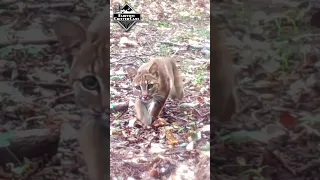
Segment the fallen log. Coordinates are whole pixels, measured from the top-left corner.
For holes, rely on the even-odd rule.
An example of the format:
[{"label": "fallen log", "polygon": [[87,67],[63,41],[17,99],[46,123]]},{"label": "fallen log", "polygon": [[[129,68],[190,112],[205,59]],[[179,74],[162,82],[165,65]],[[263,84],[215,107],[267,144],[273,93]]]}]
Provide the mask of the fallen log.
[{"label": "fallen log", "polygon": [[43,156],[45,154],[51,156],[56,154],[59,140],[59,133],[54,133],[49,130],[51,129],[33,129],[29,130],[18,131],[12,134],[12,136],[7,139],[11,145],[7,146],[0,147],[0,165],[4,165],[10,162],[17,163],[17,157],[21,161],[24,157],[28,158],[39,157]]},{"label": "fallen log", "polygon": [[117,103],[112,103],[111,108],[111,112],[113,113],[120,112],[124,112],[128,110],[129,104],[128,102],[121,102]]}]

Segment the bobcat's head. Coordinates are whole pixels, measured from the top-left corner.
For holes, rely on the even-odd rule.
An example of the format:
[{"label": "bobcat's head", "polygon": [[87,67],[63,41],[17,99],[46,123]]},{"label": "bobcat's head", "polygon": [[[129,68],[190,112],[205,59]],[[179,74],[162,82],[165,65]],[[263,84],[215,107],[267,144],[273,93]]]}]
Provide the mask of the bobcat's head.
[{"label": "bobcat's head", "polygon": [[80,25],[70,20],[63,18],[58,18],[53,24],[54,31],[59,41],[65,46],[69,54],[71,51],[71,56],[68,62],[70,69],[69,82],[72,86],[75,93],[75,98],[76,102],[79,106],[96,114],[110,112],[109,98],[110,94],[109,89],[109,74],[110,70],[109,61],[109,43],[109,38],[106,34],[109,30],[109,26],[103,33],[99,33],[105,28],[99,24],[100,29],[96,27],[97,23],[95,20],[89,27],[87,31]]},{"label": "bobcat's head", "polygon": [[156,95],[159,90],[160,85],[159,84],[159,78],[158,65],[154,62],[151,66],[147,64],[143,64],[138,70],[132,67],[128,67],[127,70],[128,74],[132,79],[133,90],[133,94],[139,98],[142,102],[149,102]]}]

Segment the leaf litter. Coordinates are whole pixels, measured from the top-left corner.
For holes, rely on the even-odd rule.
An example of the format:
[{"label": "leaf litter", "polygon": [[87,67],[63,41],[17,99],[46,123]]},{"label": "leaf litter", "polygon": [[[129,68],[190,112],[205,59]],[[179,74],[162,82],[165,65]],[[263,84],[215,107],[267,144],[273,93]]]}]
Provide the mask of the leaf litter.
[{"label": "leaf litter", "polygon": [[[148,0],[135,3],[133,8],[138,12],[143,12],[143,21],[136,24],[128,33],[118,26],[111,26],[111,73],[111,89],[116,89],[111,94],[111,103],[122,102],[126,99],[130,101],[128,110],[120,116],[116,114],[111,115],[111,127],[113,131],[111,138],[111,176],[126,179],[130,177],[136,179],[156,179],[160,178],[171,179],[195,179],[197,173],[196,169],[198,162],[203,161],[202,165],[208,169],[205,173],[209,174],[209,155],[201,152],[210,150],[202,147],[208,146],[210,130],[202,129],[205,125],[210,127],[209,110],[210,95],[209,86],[210,82],[209,73],[206,67],[210,64],[209,17],[209,0],[200,6],[196,4],[188,5],[188,1],[170,2],[154,2]],[[136,119],[133,105],[135,97],[132,93],[131,79],[126,75],[125,67],[130,66],[139,66],[144,62],[148,62],[153,56],[174,56],[178,66],[184,76],[185,90],[185,96],[183,100],[178,102],[168,100],[160,117],[154,124],[155,128],[143,128]],[[124,158],[129,154],[131,158]],[[131,164],[124,163],[129,161]],[[123,78],[114,78],[119,76]],[[135,168],[137,166],[142,168]]]},{"label": "leaf litter", "polygon": [[229,24],[223,26],[224,33],[227,37],[226,43],[234,56],[238,67],[237,75],[239,84],[238,91],[241,105],[237,114],[228,122],[215,123],[214,130],[215,137],[212,142],[214,154],[211,163],[213,176],[217,179],[289,179],[319,177],[319,151],[316,150],[319,143],[319,92],[318,85],[320,80],[317,75],[319,71],[318,44],[319,39],[316,26],[307,19],[317,14],[313,1],[304,2],[292,1],[284,1],[273,3],[259,1],[259,5],[254,1],[237,3],[228,0],[218,4],[212,11],[220,10],[219,16]]},{"label": "leaf litter", "polygon": [[[113,114],[111,124],[111,160],[113,176],[119,178],[152,179],[162,177],[171,177],[207,179],[210,165],[207,154],[210,131],[209,97],[209,73],[206,69],[209,63],[209,2],[201,1],[158,2],[140,1],[133,4],[135,10],[142,13],[145,19],[126,33],[116,24],[111,24],[111,73],[111,104],[129,102],[125,112]],[[232,121],[223,123],[213,123],[215,136],[211,149],[214,153],[211,164],[213,168],[212,175],[221,179],[258,179],[289,178],[313,176],[319,176],[319,153],[318,149],[319,135],[319,65],[317,43],[319,36],[315,33],[317,25],[312,19],[316,19],[316,10],[305,6],[299,2],[289,0],[283,3],[247,2],[225,1],[215,6],[215,13],[229,21],[230,26],[225,26],[224,31],[232,55],[237,59],[241,108]],[[1,102],[1,144],[7,147],[10,143],[8,133],[26,129],[48,127],[54,132],[74,132],[78,127],[78,110],[73,100],[71,89],[65,85],[68,71],[56,46],[50,46],[55,40],[47,30],[55,14],[63,14],[74,19],[79,19],[74,13],[84,14],[88,19],[94,16],[85,10],[90,9],[94,12],[101,7],[101,2],[75,4],[73,1],[63,4],[48,3],[40,9],[38,3],[31,1],[19,3],[8,1],[0,12],[4,26],[0,26],[0,32],[8,35],[0,42]],[[174,54],[177,59],[179,67],[185,75],[186,95],[182,102],[167,102],[162,123],[170,122],[170,126],[160,127],[156,130],[137,128],[133,108],[134,97],[130,88],[130,81],[123,68],[130,64],[136,65],[156,55],[169,56]],[[62,137],[57,148],[59,152],[50,157],[35,157],[27,161],[15,161],[0,170],[0,178],[41,179],[81,179],[84,175],[85,170],[75,138],[69,134],[61,133]],[[31,27],[38,34],[37,39],[28,38],[20,39],[20,45],[9,44],[7,39],[32,32]],[[297,3],[301,8],[296,8],[297,13],[287,12],[287,8],[297,7]],[[135,56],[124,61],[114,62],[126,56]],[[43,22],[42,31],[39,31],[39,22]],[[311,6],[316,6],[314,1],[310,1]],[[23,32],[24,27],[29,31]]]}]

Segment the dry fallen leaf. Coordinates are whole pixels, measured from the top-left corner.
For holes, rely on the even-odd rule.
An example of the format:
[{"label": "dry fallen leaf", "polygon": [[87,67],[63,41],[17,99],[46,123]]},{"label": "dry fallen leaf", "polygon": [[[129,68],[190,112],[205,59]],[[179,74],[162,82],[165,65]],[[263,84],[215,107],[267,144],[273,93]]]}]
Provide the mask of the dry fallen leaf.
[{"label": "dry fallen leaf", "polygon": [[200,95],[199,97],[198,95],[197,100],[199,103],[204,103],[204,101],[202,97]]},{"label": "dry fallen leaf", "polygon": [[153,168],[152,167],[149,171],[150,176],[153,177],[158,177],[159,175],[159,171],[157,169]]},{"label": "dry fallen leaf", "polygon": [[167,150],[165,148],[164,150],[161,146],[161,144],[155,143],[151,143],[151,145],[149,146],[151,146],[149,150],[148,149],[148,153],[153,154],[163,153]]},{"label": "dry fallen leaf", "polygon": [[201,129],[200,131],[203,132],[210,132],[210,125],[204,125]]},{"label": "dry fallen leaf", "polygon": [[130,120],[129,121],[128,127],[134,127],[134,123],[138,120],[135,118],[134,118]]},{"label": "dry fallen leaf", "polygon": [[194,148],[194,141],[192,141],[186,146],[186,150],[189,151],[193,150]]},{"label": "dry fallen leaf", "polygon": [[246,161],[244,157],[237,157],[236,159],[239,165],[245,166],[246,165]]},{"label": "dry fallen leaf", "polygon": [[155,127],[158,127],[167,125],[169,123],[163,118],[159,118],[155,121],[154,122],[152,125]]},{"label": "dry fallen leaf", "polygon": [[280,118],[280,122],[283,126],[287,128],[291,128],[297,125],[298,124],[298,120],[292,116],[287,112],[285,112],[281,114]]},{"label": "dry fallen leaf", "polygon": [[168,143],[170,145],[175,145],[179,142],[177,138],[172,134],[172,129],[166,129],[167,144]]},{"label": "dry fallen leaf", "polygon": [[134,41],[127,38],[127,37],[124,37],[120,38],[119,46],[122,47],[136,47],[138,45],[137,42]]}]

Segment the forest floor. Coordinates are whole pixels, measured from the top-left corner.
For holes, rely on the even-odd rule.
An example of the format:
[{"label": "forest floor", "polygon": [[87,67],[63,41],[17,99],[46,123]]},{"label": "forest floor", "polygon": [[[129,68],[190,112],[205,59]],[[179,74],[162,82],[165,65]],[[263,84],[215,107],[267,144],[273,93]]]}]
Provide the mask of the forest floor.
[{"label": "forest floor", "polygon": [[[319,144],[320,96],[318,48],[319,36],[314,8],[310,8],[306,2],[283,1],[276,3],[251,1],[245,2],[227,0],[220,3],[214,2],[212,13],[219,21],[219,27],[224,35],[226,44],[234,57],[239,89],[240,109],[230,122],[211,123],[210,102],[210,12],[209,1],[127,1],[136,12],[140,13],[143,19],[126,32],[116,23],[110,23],[110,69],[111,110],[123,105],[121,109],[113,112],[111,118],[110,153],[111,176],[118,179],[125,179],[129,177],[144,179],[172,178],[191,179],[199,178],[200,169],[209,173],[209,158],[211,158],[211,176],[220,179],[291,179],[309,177],[318,177],[320,173]],[[74,0],[45,2],[6,0],[0,3],[0,33],[6,35],[0,37],[0,125],[0,179],[84,179],[86,169],[80,155],[76,135],[79,123],[79,108],[74,104],[73,91],[66,82],[69,71],[51,29],[51,24],[57,16],[65,16],[86,25],[105,6],[105,1],[83,1],[79,2]],[[169,125],[155,129],[146,129],[137,125],[133,106],[134,98],[130,79],[124,69],[129,66],[138,66],[156,56],[169,56],[175,59],[184,78],[185,88],[185,97],[179,102],[168,100],[163,118]],[[216,135],[209,147],[210,133]],[[111,17],[113,7],[115,0],[111,5]],[[211,133],[210,126],[215,130]]]}]

